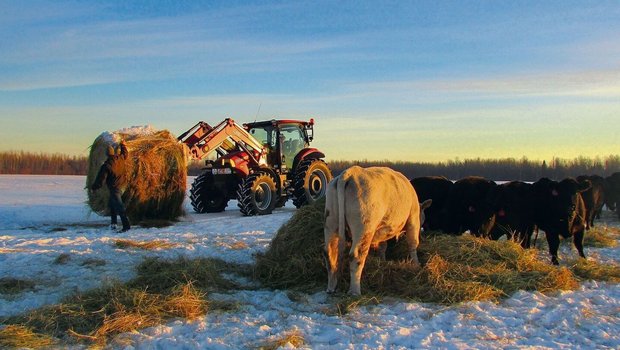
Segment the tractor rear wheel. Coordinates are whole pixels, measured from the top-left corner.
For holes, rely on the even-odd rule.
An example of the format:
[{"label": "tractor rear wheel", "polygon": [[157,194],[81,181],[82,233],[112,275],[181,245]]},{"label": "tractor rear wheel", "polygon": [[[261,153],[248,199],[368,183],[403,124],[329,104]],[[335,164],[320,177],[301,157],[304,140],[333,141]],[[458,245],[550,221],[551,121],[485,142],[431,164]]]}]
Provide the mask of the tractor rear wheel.
[{"label": "tractor rear wheel", "polygon": [[332,178],[331,171],[325,162],[320,159],[308,159],[299,163],[295,175],[293,183],[293,204],[298,208],[304,205],[314,203],[320,198],[324,196],[329,182]]},{"label": "tractor rear wheel", "polygon": [[195,212],[200,213],[212,213],[225,211],[224,210],[229,202],[223,191],[214,185],[212,175],[208,173],[203,173],[197,177],[192,184],[192,188],[190,190],[190,196],[191,204]]},{"label": "tractor rear wheel", "polygon": [[246,177],[241,183],[237,192],[238,205],[242,214],[246,216],[271,214],[275,206],[278,199],[275,181],[272,176],[264,172],[257,172]]}]

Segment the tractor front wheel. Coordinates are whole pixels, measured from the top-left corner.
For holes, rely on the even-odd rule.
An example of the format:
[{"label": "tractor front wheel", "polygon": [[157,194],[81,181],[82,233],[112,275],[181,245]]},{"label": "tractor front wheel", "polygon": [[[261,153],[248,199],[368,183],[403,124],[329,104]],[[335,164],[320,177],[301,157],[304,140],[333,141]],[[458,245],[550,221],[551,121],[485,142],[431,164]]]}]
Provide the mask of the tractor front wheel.
[{"label": "tractor front wheel", "polygon": [[246,216],[271,214],[275,206],[278,199],[275,181],[269,174],[262,172],[257,172],[246,177],[241,183],[237,192],[238,205],[242,214]]},{"label": "tractor front wheel", "polygon": [[208,173],[203,173],[196,178],[192,184],[192,188],[190,190],[190,196],[191,204],[195,212],[200,213],[212,213],[225,211],[224,210],[229,202],[222,189],[216,187],[213,183],[212,175]]},{"label": "tractor front wheel", "polygon": [[333,178],[330,170],[326,163],[320,159],[308,159],[299,163],[295,175],[293,183],[294,188],[293,193],[293,204],[298,208],[304,205],[313,203],[325,195],[328,183]]}]

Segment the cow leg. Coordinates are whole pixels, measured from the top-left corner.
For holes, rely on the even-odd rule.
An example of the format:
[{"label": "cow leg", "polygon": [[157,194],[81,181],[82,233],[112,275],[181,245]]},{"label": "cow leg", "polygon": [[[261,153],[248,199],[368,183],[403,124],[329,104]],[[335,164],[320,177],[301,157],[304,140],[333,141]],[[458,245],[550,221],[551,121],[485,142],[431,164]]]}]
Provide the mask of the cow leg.
[{"label": "cow leg", "polygon": [[586,257],[584,253],[583,248],[584,230],[580,230],[576,232],[575,232],[573,236],[573,242],[578,252],[579,256],[585,259]]},{"label": "cow leg", "polygon": [[349,263],[350,267],[350,283],[349,294],[354,295],[361,295],[361,277],[363,269],[371,244],[374,232],[360,232],[360,235],[356,235],[352,232],[353,240],[349,257],[350,261]]},{"label": "cow leg", "polygon": [[551,260],[552,264],[557,265],[559,265],[558,255],[559,243],[560,243],[559,236],[558,234],[551,234],[547,232],[545,232],[549,248],[549,252],[551,256]]},{"label": "cow leg", "polygon": [[522,247],[525,249],[529,249],[531,246],[531,238],[533,231],[530,227],[522,227],[522,231],[521,231],[523,235]]},{"label": "cow leg", "polygon": [[409,248],[408,261],[415,265],[419,265],[419,261],[417,255],[417,249],[419,245],[420,235],[420,226],[419,215],[412,212],[404,228],[405,230],[405,237]]},{"label": "cow leg", "polygon": [[327,262],[328,268],[328,282],[327,293],[333,293],[335,290],[337,285],[339,273],[343,263],[346,246],[346,242],[340,238],[338,234],[335,233],[331,235],[326,243]]},{"label": "cow leg", "polygon": [[384,242],[379,243],[377,249],[377,253],[379,257],[382,261],[384,261],[386,260],[387,242],[388,241],[384,241]]}]

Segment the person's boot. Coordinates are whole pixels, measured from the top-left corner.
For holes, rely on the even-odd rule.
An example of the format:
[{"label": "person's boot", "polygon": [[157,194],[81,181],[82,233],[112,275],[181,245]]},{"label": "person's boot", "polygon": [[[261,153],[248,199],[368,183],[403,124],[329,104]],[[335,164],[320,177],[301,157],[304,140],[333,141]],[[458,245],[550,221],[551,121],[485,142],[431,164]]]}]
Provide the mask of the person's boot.
[{"label": "person's boot", "polygon": [[117,230],[117,225],[115,224],[111,224],[110,227],[111,230],[113,231]]}]

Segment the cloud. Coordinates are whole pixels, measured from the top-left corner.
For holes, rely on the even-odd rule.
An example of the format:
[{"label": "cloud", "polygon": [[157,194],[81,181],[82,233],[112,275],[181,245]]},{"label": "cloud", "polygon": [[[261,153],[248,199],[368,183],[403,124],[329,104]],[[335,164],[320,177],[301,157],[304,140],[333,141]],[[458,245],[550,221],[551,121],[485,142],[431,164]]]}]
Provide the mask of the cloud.
[{"label": "cloud", "polygon": [[[172,79],[213,75],[293,71],[305,66],[320,66],[335,60],[345,60],[349,52],[358,52],[355,47],[360,41],[357,35],[333,35],[327,36],[307,35],[296,36],[288,33],[274,33],[263,28],[273,21],[264,24],[259,21],[267,15],[274,16],[268,10],[277,10],[279,6],[251,6],[171,16],[160,14],[146,18],[129,19],[106,16],[82,17],[75,11],[77,17],[64,21],[56,21],[57,9],[51,6],[48,15],[33,16],[26,21],[27,25],[15,24],[1,27],[3,54],[0,58],[0,71],[14,74],[10,81],[0,81],[0,90],[22,90],[84,85],[126,81],[128,76],[137,81]],[[67,79],[56,79],[60,71]],[[110,72],[106,78],[101,76],[104,71]],[[258,30],[253,30],[252,25],[259,25]]]},{"label": "cloud", "polygon": [[377,96],[427,96],[431,95],[442,96],[448,96],[458,99],[474,99],[478,98],[505,99],[527,97],[620,97],[620,69],[608,69],[606,70],[597,70],[533,73],[517,74],[488,78],[452,79],[405,80],[358,83],[348,85],[348,89],[354,92]]}]

